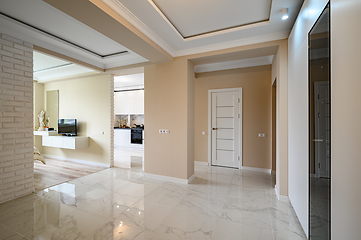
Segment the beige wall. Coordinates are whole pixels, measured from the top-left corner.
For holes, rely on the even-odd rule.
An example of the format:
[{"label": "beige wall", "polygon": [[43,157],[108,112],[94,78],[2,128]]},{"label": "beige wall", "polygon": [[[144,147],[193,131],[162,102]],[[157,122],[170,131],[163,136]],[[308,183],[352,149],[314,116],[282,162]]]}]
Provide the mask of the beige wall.
[{"label": "beige wall", "polygon": [[[41,110],[45,110],[44,99],[44,85],[40,83],[34,81],[33,89],[34,93],[34,97],[33,102],[34,106],[33,107],[34,111],[33,112],[33,123],[34,127],[39,127],[39,123],[37,115],[38,115]],[[34,136],[34,143],[35,147],[37,147],[41,153],[43,152],[42,141],[42,137],[40,136]]]},{"label": "beige wall", "polygon": [[194,173],[194,152],[195,148],[194,141],[194,129],[195,107],[195,80],[194,65],[191,61],[187,60],[187,126],[187,139],[188,137],[187,146],[187,154],[188,152],[187,159],[187,178],[190,178]]},{"label": "beige wall", "polygon": [[[44,84],[44,92],[51,90],[59,90],[59,118],[75,118],[78,122],[78,135],[83,136],[89,136],[89,147],[85,149],[79,149],[73,150],[48,147],[43,147],[43,153],[48,155],[95,162],[109,164],[112,155],[111,150],[111,141],[110,137],[111,123],[111,94],[110,90],[111,82],[111,76],[108,74],[98,75],[71,80],[52,82]],[[101,131],[104,131],[105,135],[101,135]]]},{"label": "beige wall", "polygon": [[276,124],[276,106],[277,102],[276,90],[277,92],[276,86],[272,86],[272,125],[272,171],[276,171],[276,147],[277,149],[276,142],[276,129],[277,131]]},{"label": "beige wall", "polygon": [[[233,88],[242,87],[243,123],[243,142],[242,146],[243,150],[243,166],[260,168],[271,169],[271,88],[270,84],[271,74],[271,65],[265,66],[238,69],[221,71],[204,73],[197,74],[195,86],[195,129],[194,133],[195,137],[195,160],[208,162],[208,135],[202,135],[202,132],[207,132],[208,126],[208,90],[212,89]],[[259,138],[257,133],[267,133],[267,138]]]},{"label": "beige wall", "polygon": [[359,25],[361,21],[361,2],[357,0],[332,0],[331,3],[331,110],[331,230],[332,239],[349,239],[355,240],[361,238],[361,206],[360,202],[361,196],[361,190],[360,186],[361,178],[361,157],[360,150],[361,142],[360,138],[361,132],[361,113],[360,108],[361,96],[360,92],[361,86],[360,76],[361,72],[359,56],[361,55],[361,47],[359,39],[361,38],[361,29]]},{"label": "beige wall", "polygon": [[283,41],[279,46],[277,53],[273,60],[272,67],[272,82],[276,84],[276,152],[276,187],[277,193],[281,196],[288,196],[288,46],[287,41]]},{"label": "beige wall", "polygon": [[[173,62],[147,66],[145,68],[144,80],[145,88],[145,155],[144,169],[145,173],[155,174],[184,179],[187,179],[193,175],[193,167],[190,165],[193,164],[192,137],[193,139],[192,128],[192,101],[194,89],[194,78],[191,72],[193,71],[192,64],[185,58],[176,58]],[[170,130],[170,134],[163,134],[159,133],[159,129],[166,129]]]}]

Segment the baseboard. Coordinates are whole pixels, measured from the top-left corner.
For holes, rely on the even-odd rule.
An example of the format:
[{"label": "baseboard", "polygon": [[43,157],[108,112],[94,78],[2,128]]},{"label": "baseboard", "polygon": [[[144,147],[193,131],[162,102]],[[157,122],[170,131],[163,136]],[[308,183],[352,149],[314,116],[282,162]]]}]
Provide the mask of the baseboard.
[{"label": "baseboard", "polygon": [[271,174],[271,169],[257,168],[252,167],[248,167],[242,166],[241,168],[242,170],[246,170],[260,172]]},{"label": "baseboard", "polygon": [[316,176],[316,174],[310,174],[310,176],[315,178]]},{"label": "baseboard", "polygon": [[184,179],[172,177],[160,175],[147,173],[144,173],[144,176],[147,177],[156,179],[164,181],[169,181],[177,183],[185,184],[189,184],[190,183],[194,180],[195,176],[194,174],[189,178],[188,179]]},{"label": "baseboard", "polygon": [[208,166],[208,162],[199,161],[195,161],[193,162],[199,165],[204,165]]},{"label": "baseboard", "polygon": [[275,191],[277,198],[279,201],[288,202],[290,201],[288,196],[280,195],[279,194],[277,190],[277,186],[275,184]]},{"label": "baseboard", "polygon": [[42,154],[44,157],[51,158],[58,160],[63,160],[78,163],[88,164],[89,165],[103,167],[109,168],[110,166],[110,164],[101,163],[89,161],[77,159],[68,158],[59,156],[52,155],[46,154]]},{"label": "baseboard", "polygon": [[195,174],[194,174],[189,178],[187,180],[187,184],[190,184],[195,178]]}]

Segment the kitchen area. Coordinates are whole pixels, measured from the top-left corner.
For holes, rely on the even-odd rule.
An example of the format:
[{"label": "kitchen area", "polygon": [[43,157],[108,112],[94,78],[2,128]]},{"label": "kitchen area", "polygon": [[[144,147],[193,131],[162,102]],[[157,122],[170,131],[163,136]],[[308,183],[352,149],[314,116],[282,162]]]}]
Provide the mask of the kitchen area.
[{"label": "kitchen area", "polygon": [[134,170],[138,169],[140,172],[143,168],[144,154],[144,73],[138,73],[127,75],[114,77],[114,163],[115,167],[131,168]]}]

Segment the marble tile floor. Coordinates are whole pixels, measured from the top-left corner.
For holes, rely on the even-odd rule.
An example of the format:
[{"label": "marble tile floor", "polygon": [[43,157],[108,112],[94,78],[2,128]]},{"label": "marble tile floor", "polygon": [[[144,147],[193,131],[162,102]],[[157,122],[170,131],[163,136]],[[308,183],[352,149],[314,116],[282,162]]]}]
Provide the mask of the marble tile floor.
[{"label": "marble tile floor", "polygon": [[144,154],[144,150],[138,149],[134,149],[118,147],[114,147],[114,165],[115,167],[126,168],[132,168],[132,170],[142,171],[143,170],[142,166],[143,164]]},{"label": "marble tile floor", "polygon": [[224,168],[214,167],[196,163],[195,168],[196,179],[191,183],[187,185],[153,179],[145,177],[142,171],[135,171],[130,169],[114,168],[108,169],[39,191],[35,193],[0,205],[0,239],[34,239],[43,240],[47,239],[64,240],[82,239],[91,240],[127,239],[145,240],[202,239],[225,240],[239,239],[252,240],[297,240],[306,239],[299,223],[291,206],[288,202],[277,201],[270,174]]}]

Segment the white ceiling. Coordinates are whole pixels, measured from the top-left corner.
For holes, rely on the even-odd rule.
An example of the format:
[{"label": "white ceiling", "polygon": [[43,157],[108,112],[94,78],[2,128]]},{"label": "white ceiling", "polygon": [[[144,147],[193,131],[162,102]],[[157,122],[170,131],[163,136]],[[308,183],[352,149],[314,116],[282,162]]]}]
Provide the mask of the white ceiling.
[{"label": "white ceiling", "polygon": [[[114,10],[158,45],[174,57],[246,45],[287,38],[302,4],[303,0],[193,0],[172,1],[162,0],[101,0]],[[44,2],[40,0],[0,0],[0,31],[4,33],[24,40],[45,48],[104,69],[140,63],[148,62],[148,60],[119,44],[111,39]],[[281,12],[282,8],[289,8],[289,19],[285,21],[281,20]],[[70,72],[74,66],[70,65],[63,68],[68,67]],[[113,56],[105,56],[110,54],[116,54]],[[119,54],[125,51],[128,53]]]},{"label": "white ceiling", "polygon": [[[142,62],[146,62],[147,60],[128,49],[96,31],[84,24],[74,19],[55,8],[40,0],[0,0],[0,30],[4,33],[17,37],[35,44],[94,65],[103,68],[108,68],[127,65]],[[110,54],[116,54],[113,56],[106,56]],[[128,53],[119,54],[125,51]]]},{"label": "white ceiling", "polygon": [[180,32],[183,37],[187,37],[226,28],[238,26],[269,20],[272,0],[230,0],[226,1],[212,0],[204,0],[200,1],[190,0],[177,1],[161,0],[153,0],[154,3],[163,13],[176,28]]},{"label": "white ceiling", "polygon": [[57,80],[60,78],[68,77],[76,75],[90,73],[94,72],[93,70],[71,63],[34,51],[33,56],[33,61],[34,65],[33,68],[34,72],[33,76],[34,80],[36,80],[40,83],[50,82],[51,81]]},{"label": "white ceiling", "polygon": [[135,89],[144,88],[144,73],[140,73],[138,74],[134,74],[122,76],[118,76],[114,78],[114,89],[116,90],[120,90]]},{"label": "white ceiling", "polygon": [[[248,22],[249,23],[265,18],[266,13],[269,8],[269,1],[253,0],[225,0],[221,1],[211,0],[189,0],[177,1],[155,0],[155,2],[148,0],[101,0],[105,3],[155,42],[173,56],[179,56],[234,47],[244,45],[287,38],[301,7],[303,0],[272,0],[269,20],[260,24],[253,24],[189,38],[185,38],[178,32],[176,28],[185,35],[193,34],[233,25],[241,25]],[[281,11],[284,7],[289,9],[289,18],[283,21]],[[166,17],[162,16],[162,12]],[[247,10],[246,14],[243,12]]]}]

